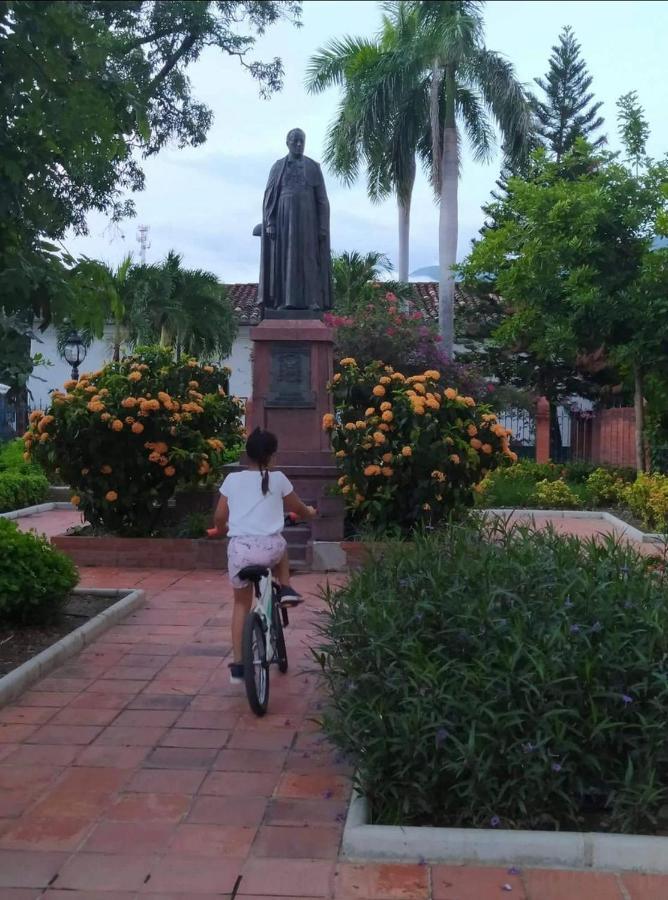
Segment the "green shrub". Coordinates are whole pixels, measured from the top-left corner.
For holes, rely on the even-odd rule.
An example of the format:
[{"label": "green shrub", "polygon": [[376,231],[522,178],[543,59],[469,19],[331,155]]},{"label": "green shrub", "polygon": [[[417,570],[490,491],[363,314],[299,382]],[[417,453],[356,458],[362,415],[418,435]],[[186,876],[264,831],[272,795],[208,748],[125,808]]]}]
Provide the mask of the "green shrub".
[{"label": "green shrub", "polygon": [[626,487],[623,492],[623,500],[635,516],[640,519],[645,527],[662,531],[668,531],[668,476],[654,473],[652,474],[639,474],[635,482]]},{"label": "green shrub", "polygon": [[4,512],[23,508],[41,503],[46,500],[49,489],[49,482],[43,474],[26,474],[10,471],[0,472],[0,512]]},{"label": "green shrub", "polygon": [[591,811],[597,811],[594,830],[653,831],[660,807],[668,801],[665,730],[668,713],[668,594],[664,570],[617,538],[584,539],[495,522],[450,528],[407,544],[388,544],[381,565],[371,561],[342,588],[326,591],[330,615],[323,621],[317,652],[329,694],[322,722],[327,734],[356,769],[358,786],[369,799],[374,823],[449,826],[592,829]]},{"label": "green shrub", "polygon": [[554,481],[548,481],[547,479],[537,482],[532,499],[533,503],[539,508],[556,509],[567,509],[580,507],[582,504],[580,499],[571,486],[561,479]]},{"label": "green shrub", "polygon": [[0,444],[0,473],[11,471],[19,473],[36,475],[43,474],[42,469],[38,466],[25,459],[24,453],[25,451],[23,440],[19,439]]},{"label": "green shrub", "polygon": [[623,480],[615,475],[613,471],[599,467],[590,474],[586,481],[586,493],[589,504],[595,507],[608,506],[616,506],[622,501],[624,492],[626,486]]},{"label": "green shrub", "polygon": [[21,532],[10,520],[0,519],[0,621],[8,621],[23,624],[45,624],[57,616],[72,590],[78,582],[78,573],[71,560],[52,546],[47,539],[30,532]]}]

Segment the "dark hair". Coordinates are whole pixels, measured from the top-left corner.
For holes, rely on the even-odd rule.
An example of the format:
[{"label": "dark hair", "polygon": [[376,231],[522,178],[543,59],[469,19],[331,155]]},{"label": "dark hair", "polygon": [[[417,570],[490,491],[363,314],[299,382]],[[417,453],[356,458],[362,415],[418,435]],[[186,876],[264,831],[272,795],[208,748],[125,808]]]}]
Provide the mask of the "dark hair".
[{"label": "dark hair", "polygon": [[246,444],[246,453],[249,459],[258,465],[262,474],[262,491],[263,495],[267,495],[269,484],[269,477],[268,464],[270,459],[277,452],[278,442],[276,436],[272,433],[257,427],[248,438]]}]

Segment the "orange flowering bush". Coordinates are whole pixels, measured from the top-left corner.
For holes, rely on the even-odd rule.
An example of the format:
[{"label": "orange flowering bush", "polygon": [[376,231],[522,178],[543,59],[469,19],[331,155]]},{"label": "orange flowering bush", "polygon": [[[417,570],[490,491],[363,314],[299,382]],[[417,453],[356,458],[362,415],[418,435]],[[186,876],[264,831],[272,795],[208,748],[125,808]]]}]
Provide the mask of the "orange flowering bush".
[{"label": "orange flowering bush", "polygon": [[158,527],[167,502],[177,489],[206,482],[216,477],[228,459],[229,452],[239,445],[243,437],[241,403],[226,393],[229,370],[202,364],[188,356],[175,363],[169,350],[162,348],[139,348],[136,353],[99,371],[65,383],[63,391],[53,391],[50,409],[33,412],[24,440],[27,454],[49,471],[60,470],[60,477],[73,489],[73,501],[90,525],[123,535],[147,535]]},{"label": "orange flowering bush", "polygon": [[443,381],[440,372],[431,369],[409,378],[389,367],[376,363],[360,369],[353,358],[345,358],[329,386],[334,401],[335,415],[326,414],[322,427],[329,432],[338,467],[341,473],[338,485],[353,521],[378,533],[387,533],[398,529],[405,534],[420,522],[436,524],[458,508],[473,506],[474,494],[481,480],[506,457],[515,462],[516,456],[509,448],[507,430],[490,410]]}]

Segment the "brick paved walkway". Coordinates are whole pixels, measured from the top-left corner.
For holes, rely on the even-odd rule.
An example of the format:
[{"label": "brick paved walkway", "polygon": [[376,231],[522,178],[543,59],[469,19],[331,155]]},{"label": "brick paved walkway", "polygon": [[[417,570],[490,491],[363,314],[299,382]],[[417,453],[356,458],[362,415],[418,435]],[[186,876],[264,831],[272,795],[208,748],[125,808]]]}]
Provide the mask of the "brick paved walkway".
[{"label": "brick paved walkway", "polygon": [[149,603],[0,713],[0,900],[130,900],[136,898],[199,900],[236,896],[248,900],[283,898],[354,900],[488,900],[508,896],[521,900],[668,900],[668,877],[525,870],[516,876],[501,868],[351,863],[337,859],[350,785],[347,771],[323,742],[312,719],[319,709],[317,682],[310,668],[309,645],[321,607],[316,576],[299,576],[294,583],[309,596],[309,606],[293,614],[288,636],[291,671],[285,678],[273,673],[269,715],[259,721],[248,710],[242,688],[229,686],[226,666],[229,647],[230,592],[225,578],[215,573],[145,570],[83,569],[83,586],[139,586],[147,591]]}]

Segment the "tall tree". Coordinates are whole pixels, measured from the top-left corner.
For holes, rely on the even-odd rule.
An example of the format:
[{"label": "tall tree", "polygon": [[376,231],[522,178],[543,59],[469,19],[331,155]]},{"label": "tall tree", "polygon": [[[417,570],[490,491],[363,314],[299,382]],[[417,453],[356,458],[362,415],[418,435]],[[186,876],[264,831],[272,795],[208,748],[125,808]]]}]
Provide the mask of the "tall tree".
[{"label": "tall tree", "polygon": [[420,151],[424,160],[428,154],[426,94],[420,68],[415,66],[414,47],[419,38],[420,21],[413,4],[402,1],[386,4],[381,33],[376,40],[349,38],[332,41],[310,59],[305,85],[310,92],[319,93],[333,85],[341,86],[343,94],[336,117],[330,125],[324,158],[336,175],[348,184],[354,182],[362,165],[366,167],[368,196],[375,203],[395,193],[397,199],[399,248],[398,259],[398,279],[408,282],[410,217],[412,195],[416,174],[416,154]]},{"label": "tall tree", "polygon": [[416,49],[427,73],[430,96],[430,117],[432,180],[439,199],[439,325],[446,354],[453,355],[455,266],[458,236],[458,185],[460,162],[460,126],[467,135],[476,159],[483,160],[490,156],[494,142],[494,123],[499,128],[507,158],[514,161],[526,156],[531,129],[531,114],[528,100],[511,64],[500,54],[485,47],[483,36],[482,2],[478,0],[421,0],[416,4],[422,23],[421,41]]},{"label": "tall tree", "polygon": [[581,55],[581,48],[570,26],[565,26],[559,35],[558,44],[553,46],[546,76],[534,79],[545,95],[545,99],[532,98],[532,104],[537,122],[537,130],[545,147],[559,161],[574,145],[577,138],[586,138],[596,149],[607,143],[604,134],[596,137],[595,133],[602,127],[604,120],[599,114],[602,102],[593,102],[594,95],[590,88],[593,80]]},{"label": "tall tree", "polygon": [[43,309],[50,298],[63,292],[69,261],[57,243],[69,228],[85,232],[87,212],[93,208],[117,218],[132,212],[132,204],[123,197],[127,191],[142,189],[141,156],[155,153],[172,140],[181,146],[202,144],[213,117],[207,106],[192,96],[187,71],[207,46],[217,47],[222,53],[237,57],[266,94],[281,86],[282,68],[279,58],[267,63],[249,60],[257,35],[281,18],[298,19],[301,5],[293,0],[226,2],[222,0],[176,0],[166,3],[153,0],[92,0],[84,3],[73,0],[20,0],[0,3],[0,270],[0,300],[7,314],[32,304]]}]

